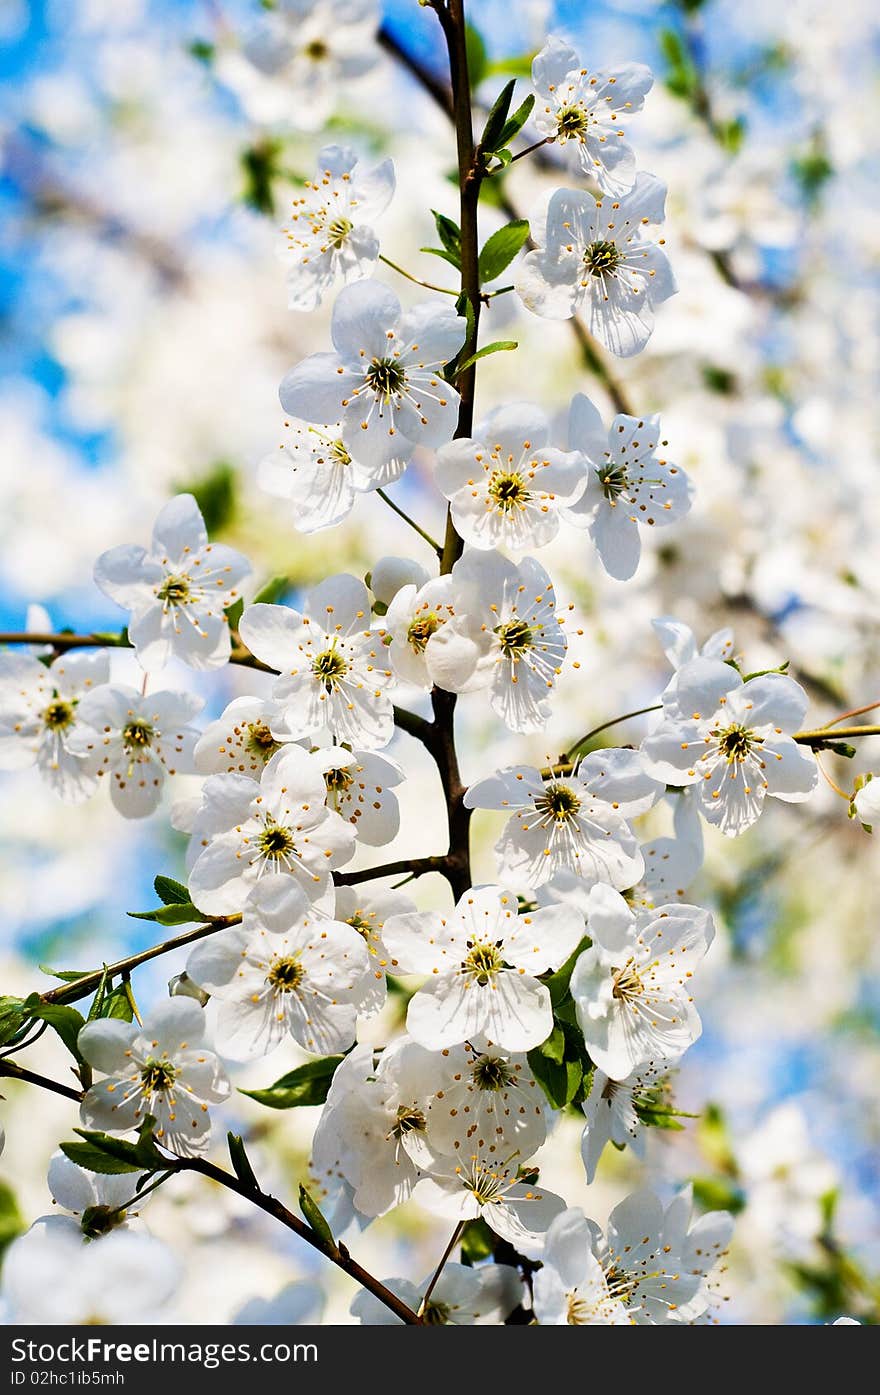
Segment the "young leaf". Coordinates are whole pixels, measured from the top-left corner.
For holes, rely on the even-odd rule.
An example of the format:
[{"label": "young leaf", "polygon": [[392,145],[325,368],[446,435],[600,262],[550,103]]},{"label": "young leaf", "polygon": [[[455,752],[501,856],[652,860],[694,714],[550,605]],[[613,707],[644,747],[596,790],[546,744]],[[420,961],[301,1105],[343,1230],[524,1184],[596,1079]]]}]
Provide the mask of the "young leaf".
[{"label": "young leaf", "polygon": [[131,912],[127,913],[130,917],[157,923],[164,926],[172,926],[189,923],[207,923],[209,917],[200,912],[190,901],[184,903],[169,904],[148,912],[138,913]]},{"label": "young leaf", "polygon": [[558,1064],[562,1064],[565,1057],[565,1049],[566,1043],[564,1033],[561,1027],[555,1026],[553,1031],[547,1039],[537,1048],[544,1057]]},{"label": "young leaf", "polygon": [[311,1228],[330,1246],[335,1247],[334,1239],[329,1225],[318,1206],[304,1185],[300,1184],[299,1191],[299,1205],[301,1212]]},{"label": "young leaf", "polygon": [[481,348],[456,367],[457,371],[462,372],[479,360],[491,354],[502,351],[515,351],[518,347],[518,341],[497,341]]},{"label": "young leaf", "polygon": [[90,1142],[62,1142],[60,1146],[63,1153],[78,1166],[91,1172],[114,1175],[142,1171],[141,1165],[136,1162],[112,1155]]},{"label": "young leaf", "polygon": [[100,1014],[102,1018],[116,1019],[131,1022],[134,1016],[129,986],[123,981],[105,995]]},{"label": "young leaf", "polygon": [[317,1105],[325,1102],[335,1070],[344,1058],[340,1054],[308,1062],[281,1077],[272,1085],[264,1089],[239,1091],[262,1104],[275,1109],[285,1109],[307,1105]]},{"label": "young leaf", "polygon": [[87,976],[92,971],[60,971],[43,964],[38,964],[40,971],[47,975],[61,980],[67,982],[74,982],[79,979]]},{"label": "young leaf", "polygon": [[276,604],[289,588],[290,584],[289,578],[285,575],[275,575],[266,582],[255,594],[253,604]]},{"label": "young leaf", "polygon": [[528,1061],[533,1074],[554,1109],[560,1109],[574,1100],[583,1079],[583,1068],[580,1060],[566,1060],[559,1064],[543,1055],[540,1048],[528,1052]]},{"label": "young leaf", "polygon": [[524,245],[529,235],[529,225],[527,220],[520,219],[511,221],[491,235],[481,250],[479,257],[479,268],[480,280],[484,283],[495,279],[510,263]]},{"label": "young leaf", "polygon": [[244,1185],[256,1191],[260,1190],[257,1180],[250,1163],[241,1136],[228,1132],[227,1139],[230,1157],[236,1175]]},{"label": "young leaf", "polygon": [[186,886],[179,882],[167,876],[160,874],[154,878],[154,888],[163,904],[190,904],[190,895]]},{"label": "young leaf", "polygon": [[518,133],[529,117],[535,103],[535,98],[534,94],[529,94],[524,101],[508,119],[501,131],[493,153],[500,156],[503,150]]},{"label": "young leaf", "polygon": [[19,1210],[13,1190],[4,1182],[0,1182],[0,1257],[11,1242],[27,1228],[26,1223]]},{"label": "young leaf", "polygon": [[504,87],[489,112],[480,141],[480,146],[485,153],[492,153],[503,144],[499,139],[508,119],[508,114],[516,80],[512,78]]},{"label": "young leaf", "polygon": [[470,1267],[493,1254],[494,1246],[497,1241],[492,1231],[484,1220],[477,1218],[465,1223],[461,1236],[461,1262],[466,1266]]},{"label": "young leaf", "polygon": [[27,1010],[32,1018],[46,1021],[57,1033],[67,1048],[79,1064],[84,1064],[83,1058],[78,1049],[77,1040],[80,1030],[85,1024],[85,1020],[75,1008],[63,1004],[43,1003],[33,994],[37,1002],[27,1001]]},{"label": "young leaf", "polygon": [[469,82],[472,90],[476,88],[486,74],[488,66],[488,56],[485,43],[479,31],[469,23],[465,27],[465,34]]},{"label": "young leaf", "polygon": [[549,990],[553,1007],[557,1007],[568,994],[571,976],[578,958],[591,944],[590,938],[585,935],[577,947],[561,967],[551,975],[541,980]]},{"label": "young leaf", "polygon": [[438,257],[449,263],[457,270],[461,269],[460,257],[453,253],[444,249],[433,248],[429,247],[423,247],[419,250],[424,253]]},{"label": "young leaf", "polygon": [[244,605],[243,597],[239,597],[231,606],[226,609],[225,613],[230,630],[237,631],[243,613]]},{"label": "young leaf", "polygon": [[24,1000],[11,996],[1,996],[0,1001],[0,1046],[9,1043],[16,1037],[28,1021],[28,1015],[24,1008]]},{"label": "young leaf", "polygon": [[105,963],[101,978],[88,1014],[87,1020],[92,1021],[103,1015],[102,1011],[107,990],[109,971],[108,967]]},{"label": "young leaf", "polygon": [[431,210],[439,237],[444,249],[455,257],[460,266],[461,248],[461,233],[459,225],[451,219],[435,210]]}]

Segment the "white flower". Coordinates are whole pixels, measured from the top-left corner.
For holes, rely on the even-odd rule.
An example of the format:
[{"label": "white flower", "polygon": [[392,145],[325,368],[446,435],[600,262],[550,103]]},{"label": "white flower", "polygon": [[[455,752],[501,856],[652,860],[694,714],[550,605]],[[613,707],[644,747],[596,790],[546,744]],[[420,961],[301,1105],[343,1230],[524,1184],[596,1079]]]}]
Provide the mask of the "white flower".
[{"label": "white flower", "polygon": [[150,549],[128,544],[104,552],[95,565],[95,582],[104,593],[131,614],[127,633],[145,670],[161,668],[174,656],[195,669],[215,669],[228,663],[231,646],[230,631],[225,612],[238,598],[241,581],[252,572],[248,560],[227,546],[209,542],[202,515],[193,496],[184,493],[169,500],[155,521]]},{"label": "white flower", "polygon": [[126,1228],[132,1214],[125,1205],[134,1198],[138,1205],[136,1186],[148,1174],[133,1172],[115,1175],[90,1172],[76,1165],[59,1150],[51,1158],[48,1171],[48,1186],[55,1203],[77,1219],[76,1223],[82,1234],[91,1239],[98,1238],[120,1227]]},{"label": "white flower", "polygon": [[268,760],[293,739],[285,730],[284,719],[276,704],[257,697],[245,696],[233,700],[224,710],[220,717],[208,725],[201,734],[194,748],[195,771],[203,775],[226,773],[247,774],[259,780]]},{"label": "white flower", "polygon": [[71,748],[71,739],[81,724],[79,706],[83,696],[109,679],[109,659],[105,651],[79,652],[59,656],[48,667],[32,654],[0,652],[0,769],[18,769],[34,764],[53,792],[66,802],[79,803],[94,793],[97,777],[88,767],[83,755]]},{"label": "white flower", "polygon": [[592,1184],[600,1157],[609,1141],[617,1147],[629,1145],[638,1158],[645,1156],[645,1139],[638,1111],[639,1106],[657,1107],[662,1095],[663,1078],[672,1063],[664,1061],[660,1066],[644,1065],[623,1080],[614,1081],[598,1068],[594,1070],[589,1094],[582,1106],[587,1121],[582,1136],[581,1150],[588,1184]]},{"label": "white flower", "polygon": [[371,470],[384,469],[389,459],[408,459],[417,445],[438,446],[451,439],[456,425],[459,401],[457,392],[442,376],[443,367],[460,349],[465,337],[465,322],[450,305],[427,302],[403,312],[396,295],[376,281],[369,280],[346,287],[335,300],[331,331],[336,353],[314,353],[289,372],[281,384],[280,397],[285,411],[304,420],[322,423],[342,421],[342,439],[349,452]]},{"label": "white flower", "polygon": [[288,307],[300,311],[313,311],[339,277],[347,283],[370,276],[379,260],[379,241],[371,225],[374,218],[386,210],[395,190],[394,166],[388,158],[370,172],[359,172],[357,154],[350,148],[330,144],[318,152],[318,171],[314,181],[306,181],[303,192],[294,197],[282,235],[280,254],[287,271]]},{"label": "white flower", "polygon": [[225,1100],[230,1092],[229,1082],[216,1056],[202,1045],[205,1027],[204,1012],[193,1000],[177,997],[164,1002],[148,1015],[142,1025],[109,1018],[88,1022],[79,1033],[78,1046],[88,1063],[107,1077],[88,1089],[81,1106],[81,1118],[85,1128],[121,1132],[138,1128],[146,1114],[156,1119],[155,1140],[180,1156],[197,1156],[209,1146],[211,1125],[207,1106]]},{"label": "white flower", "polygon": [[698,811],[698,791],[682,788],[666,796],[674,808],[674,836],[660,836],[641,846],[645,869],[642,879],[633,896],[634,900],[651,906],[684,899],[688,888],[702,867],[704,859],[703,831]]},{"label": "white flower", "polygon": [[245,608],[240,624],[241,637],[256,656],[281,674],[273,689],[273,698],[282,710],[287,731],[300,738],[328,729],[335,741],[375,750],[389,743],[393,733],[393,705],[386,691],[392,679],[380,635],[370,629],[370,601],[364,582],[345,574],[328,578],[308,593],[301,612],[285,606],[258,604]]},{"label": "white flower", "polygon": [[[726,1252],[733,1221],[727,1212],[707,1213],[689,1230],[692,1201],[690,1189],[683,1190],[665,1210],[658,1198],[648,1191],[633,1193],[612,1210],[605,1235],[574,1208],[558,1220],[546,1239],[544,1267],[535,1280],[535,1310],[541,1322],[617,1324],[626,1321],[639,1325],[662,1325],[699,1320],[710,1304],[707,1277]],[[586,1254],[591,1250],[602,1277]]]},{"label": "white flower", "polygon": [[409,452],[390,449],[368,465],[357,455],[358,441],[354,441],[351,448],[342,440],[342,422],[320,426],[298,419],[285,419],[284,438],[276,449],[260,462],[257,475],[260,486],[270,494],[291,501],[294,528],[303,533],[312,533],[339,523],[351,512],[358,494],[372,491],[395,481],[403,473]]},{"label": "white flower", "polygon": [[369,582],[370,587],[377,601],[389,607],[402,586],[412,585],[419,589],[431,579],[426,569],[412,558],[389,555],[380,558],[372,567]]},{"label": "white flower", "polygon": [[538,408],[518,404],[496,408],[476,429],[473,438],[459,438],[440,448],[434,477],[442,493],[450,501],[451,515],[457,531],[471,546],[483,550],[504,547],[520,552],[549,544],[559,531],[560,510],[575,503],[587,485],[587,463],[574,447],[568,454],[549,446],[550,428],[545,414]]},{"label": "white flower", "polygon": [[789,734],[800,728],[807,708],[807,696],[799,684],[784,674],[767,674],[744,681],[734,668],[720,660],[699,658],[679,669],[665,715],[657,729],[641,744],[653,774],[673,785],[698,785],[702,815],[729,837],[737,836],[758,820],[767,794],[788,802],[800,802],[807,798],[817,784],[818,772],[814,756],[796,743]]},{"label": "white flower", "polygon": [[310,754],[325,780],[327,805],[353,826],[359,843],[376,847],[387,845],[396,837],[400,822],[399,805],[392,789],[403,781],[404,773],[399,764],[388,757],[374,752],[333,747],[317,749]]},{"label": "white flower", "polygon": [[468,1041],[483,1032],[492,1042],[513,1051],[527,1051],[545,1040],[554,1027],[549,991],[535,976],[560,967],[578,945],[583,933],[583,919],[568,907],[552,906],[518,917],[516,896],[496,886],[485,886],[467,891],[450,914],[429,912],[391,917],[385,924],[384,938],[395,972],[432,975],[410,1001],[406,1027],[416,1041],[434,1051]]},{"label": "white flower", "polygon": [[533,558],[527,557],[517,566],[496,552],[467,552],[453,567],[452,606],[455,618],[438,629],[429,639],[426,650],[427,667],[435,683],[448,691],[463,692],[488,687],[490,706],[513,732],[540,731],[551,713],[547,699],[562,668],[567,645],[555,608],[555,592],[549,576]]},{"label": "white flower", "polygon": [[360,1010],[366,1016],[373,1015],[385,1005],[387,991],[386,970],[391,958],[382,938],[385,921],[393,915],[407,914],[416,911],[415,903],[400,891],[378,889],[359,886],[336,886],[333,918],[351,926],[363,937],[371,962],[371,981]]},{"label": "white flower", "polygon": [[855,815],[868,831],[873,831],[874,824],[880,824],[880,776],[868,773],[865,784],[855,793],[852,803]]},{"label": "white flower", "polygon": [[86,771],[99,777],[110,776],[110,797],[118,812],[129,819],[150,815],[157,807],[166,775],[194,772],[193,752],[199,733],[189,724],[201,710],[203,700],[187,692],[163,691],[145,695],[122,685],[103,685],[82,697],[77,711],[78,721],[68,738],[69,750],[85,758]]},{"label": "white flower", "polygon": [[678,521],[690,511],[693,493],[692,483],[682,469],[664,458],[666,442],[660,440],[659,417],[640,418],[621,414],[615,418],[609,433],[605,432],[599,412],[586,396],[577,393],[572,400],[569,423],[569,448],[582,452],[591,466],[588,488],[566,514],[571,522],[587,528],[607,572],[617,580],[627,580],[636,573],[641,553],[640,527],[664,527]]},{"label": "white flower", "polygon": [[591,891],[588,930],[593,944],[578,957],[571,978],[571,991],[584,1039],[593,1061],[611,1080],[624,1081],[640,1066],[677,1059],[700,1035],[701,1025],[691,994],[693,973],[715,936],[711,914],[699,907],[677,904],[632,912],[620,894],[601,884]]},{"label": "white flower", "polygon": [[102,1325],[149,1324],[168,1319],[170,1302],[179,1286],[182,1275],[181,1264],[167,1246],[147,1234],[121,1230],[95,1242],[83,1243],[83,1237],[68,1229],[51,1223],[57,1218],[49,1218],[13,1242],[4,1258],[2,1291],[10,1321],[42,1325]]},{"label": "white flower", "polygon": [[546,1139],[547,1129],[544,1097],[523,1054],[506,1051],[479,1037],[471,1042],[445,1049],[437,1060],[430,1095],[426,1102],[427,1145],[432,1154],[468,1158],[474,1151],[485,1157],[517,1153],[521,1162],[532,1156]]},{"label": "white flower", "polygon": [[431,1175],[419,1179],[413,1197],[428,1210],[454,1223],[480,1218],[520,1253],[529,1258],[539,1258],[543,1251],[545,1234],[553,1219],[566,1207],[562,1199],[533,1181],[521,1181],[518,1155],[503,1161],[475,1153],[456,1162],[450,1161],[442,1171],[439,1164]]},{"label": "white flower", "polygon": [[231,1320],[233,1325],[262,1326],[290,1326],[319,1323],[322,1319],[326,1296],[316,1283],[294,1280],[286,1285],[272,1298],[255,1297],[244,1303]]},{"label": "white flower", "polygon": [[542,1267],[533,1277],[533,1309],[540,1325],[630,1325],[632,1320],[620,1299],[611,1293],[603,1270],[591,1247],[592,1233],[582,1211],[571,1208],[556,1216],[548,1230],[542,1260]]},{"label": "white flower", "polygon": [[193,821],[190,854],[192,861],[188,884],[195,904],[208,914],[222,915],[242,911],[250,889],[266,874],[285,874],[301,886],[310,900],[317,900],[329,889],[331,869],[348,860],[354,850],[355,836],[351,825],[325,806],[325,780],[309,753],[293,744],[276,753],[266,765],[259,782],[243,775],[225,774],[208,777],[202,789],[202,806]]},{"label": "white flower", "polygon": [[732,628],[724,627],[712,633],[702,646],[698,646],[694,633],[687,625],[670,617],[663,616],[652,620],[652,627],[670,664],[677,670],[699,656],[727,661],[734,658],[734,634]]},{"label": "white flower", "polygon": [[[426,1325],[446,1325],[501,1324],[522,1300],[522,1281],[513,1266],[491,1264],[475,1268],[448,1261],[433,1288],[422,1315]],[[349,1310],[364,1325],[395,1325],[403,1321],[368,1291],[364,1289],[357,1294]],[[429,1275],[419,1286],[404,1278],[393,1277],[382,1281],[384,1286],[405,1302],[415,1313],[422,1308],[422,1297],[431,1281]]]},{"label": "white flower", "polygon": [[517,291],[528,309],[550,319],[566,319],[583,310],[589,331],[613,353],[626,358],[643,350],[653,330],[655,307],[675,293],[677,285],[664,252],[644,234],[648,225],[663,223],[666,187],[652,175],[640,172],[631,191],[614,203],[607,197],[598,202],[587,192],[559,188],[551,195],[545,216],[539,213],[531,221],[532,235],[539,247],[524,258],[516,280]]},{"label": "white flower", "polygon": [[306,1051],[325,1055],[345,1051],[354,1043],[357,1014],[371,987],[370,960],[363,938],[350,926],[316,915],[304,892],[289,877],[273,876],[264,879],[251,893],[244,907],[242,924],[203,940],[188,957],[187,974],[220,1002],[215,1036],[222,1053],[240,1061],[269,1054],[288,1034]]},{"label": "white flower", "polygon": [[496,846],[500,870],[534,888],[545,883],[565,868],[583,879],[587,887],[605,881],[619,890],[635,885],[645,868],[635,835],[626,819],[651,806],[663,789],[646,771],[640,753],[623,749],[597,751],[584,758],[570,775],[546,778],[535,767],[515,766],[477,783],[467,791],[464,802],[467,808],[505,809],[513,812]]},{"label": "white flower", "polygon": [[374,66],[380,54],[375,39],[380,19],[376,0],[282,0],[275,10],[262,16],[246,31],[240,52],[220,52],[219,74],[239,96],[252,120],[262,124],[285,123],[302,130],[316,130],[327,125],[342,92]]},{"label": "white flower", "polygon": [[451,576],[445,575],[427,581],[417,589],[416,584],[405,584],[399,588],[390,603],[384,621],[386,632],[390,639],[388,650],[393,669],[400,681],[428,690],[433,683],[428,660],[428,646],[433,636],[453,616],[452,597],[453,582]]},{"label": "white flower", "polygon": [[593,72],[582,66],[576,52],[559,38],[551,35],[532,63],[532,82],[538,95],[533,119],[540,135],[564,146],[571,144],[576,165],[587,175],[594,175],[603,191],[617,195],[632,187],[636,172],[635,156],[626,139],[620,119],[642,109],[645,96],[653,84],[653,75],[645,65],[633,63]]},{"label": "white flower", "polygon": [[337,1172],[352,1186],[354,1205],[363,1216],[374,1217],[385,1213],[409,1198],[419,1175],[419,1165],[432,1162],[425,1144],[426,1129],[425,1102],[436,1067],[436,1057],[412,1041],[402,1037],[383,1053],[379,1067],[375,1066],[371,1047],[357,1046],[337,1068],[312,1143],[312,1167],[319,1175]]}]

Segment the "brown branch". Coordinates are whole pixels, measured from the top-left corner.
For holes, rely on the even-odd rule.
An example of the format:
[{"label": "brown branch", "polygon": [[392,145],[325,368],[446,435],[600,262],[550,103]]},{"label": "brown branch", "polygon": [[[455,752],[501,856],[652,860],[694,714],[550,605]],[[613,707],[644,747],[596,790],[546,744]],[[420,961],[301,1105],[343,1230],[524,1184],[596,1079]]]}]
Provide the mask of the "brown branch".
[{"label": "brown branch", "polygon": [[412,859],[403,859],[371,868],[333,874],[335,885],[350,886],[392,875],[409,875],[414,878],[436,871],[448,877],[449,855],[438,855]]},{"label": "brown branch", "polygon": [[82,1098],[82,1092],[26,1069],[7,1059],[0,1059],[0,1077],[6,1077],[35,1085],[41,1088],[69,1099],[80,1102]]}]

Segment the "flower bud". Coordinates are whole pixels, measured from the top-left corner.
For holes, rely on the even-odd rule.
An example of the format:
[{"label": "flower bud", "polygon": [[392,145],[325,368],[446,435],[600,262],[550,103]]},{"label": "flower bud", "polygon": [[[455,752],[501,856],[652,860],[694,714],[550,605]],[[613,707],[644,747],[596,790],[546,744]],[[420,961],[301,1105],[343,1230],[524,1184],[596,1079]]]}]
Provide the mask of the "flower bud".
[{"label": "flower bud", "polygon": [[408,584],[414,584],[420,589],[429,579],[429,573],[419,564],[412,559],[390,556],[386,556],[379,559],[373,568],[369,584],[377,600],[383,603],[387,606],[402,587]]},{"label": "flower bud", "polygon": [[171,978],[168,985],[170,997],[183,996],[193,998],[203,1006],[209,1001],[210,995],[202,989],[188,976],[185,971]]}]

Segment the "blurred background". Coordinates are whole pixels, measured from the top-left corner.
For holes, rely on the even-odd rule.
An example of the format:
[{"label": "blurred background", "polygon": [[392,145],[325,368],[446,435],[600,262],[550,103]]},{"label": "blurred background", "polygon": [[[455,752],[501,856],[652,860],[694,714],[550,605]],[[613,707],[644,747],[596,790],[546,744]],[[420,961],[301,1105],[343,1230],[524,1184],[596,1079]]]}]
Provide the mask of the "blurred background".
[{"label": "blurred background", "polygon": [[[327,346],[330,303],[310,317],[288,311],[277,229],[323,143],[350,142],[367,161],[393,155],[398,195],[378,226],[385,254],[419,276],[452,285],[452,269],[418,251],[434,239],[430,208],[455,216],[454,148],[444,116],[392,53],[399,47],[442,76],[437,19],[413,0],[386,2],[364,74],[318,100],[248,60],[243,43],[265,9],[255,0],[0,0],[0,631],[36,626],[113,629],[124,619],[91,582],[94,557],[117,542],[146,541],[153,515],[172,492],[193,490],[213,532],[254,559],[257,583],[281,574],[290,598],[328,571],[366,572],[379,555],[422,546],[376,496],[362,496],[345,525],[306,537],[256,482],[256,465],[279,441],[278,380],[303,355]],[[640,165],[669,182],[667,246],[681,292],[661,308],[648,350],[597,379],[582,359],[568,325],[529,318],[511,294],[492,302],[484,337],[518,339],[519,352],[491,357],[479,370],[479,410],[505,400],[538,400],[562,426],[572,392],[587,392],[611,421],[617,389],[641,413],[660,411],[670,454],[694,476],[697,502],[685,524],[650,539],[634,582],[609,581],[580,533],[563,533],[549,563],[561,598],[576,602],[583,625],[546,734],[530,739],[501,734],[478,697],[459,704],[465,776],[470,782],[507,761],[542,760],[601,719],[654,701],[669,672],[649,620],[674,614],[704,638],[729,624],[750,671],[789,661],[811,696],[810,725],[880,698],[880,483],[876,465],[880,232],[878,209],[878,12],[867,0],[793,0],[783,7],[747,0],[471,2],[477,93],[490,104],[508,77],[523,75],[548,32],[568,37],[592,67],[634,59],[652,65],[657,83],[629,132]],[[583,1181],[577,1119],[564,1119],[540,1156],[543,1181],[596,1219],[645,1177],[665,1195],[687,1178],[701,1206],[734,1208],[738,1223],[718,1317],[724,1322],[781,1323],[880,1317],[880,1191],[878,846],[825,781],[809,805],[772,807],[746,836],[732,842],[708,832],[706,863],[689,897],[712,906],[720,926],[699,999],[705,1035],[687,1055],[675,1085],[683,1130],[651,1130],[646,1168],[611,1150],[589,1190]],[[72,811],[25,771],[0,782],[0,988],[10,994],[50,987],[37,964],[87,969],[151,941],[124,912],[151,906],[154,873],[182,874],[184,844],[163,810],[140,824],[119,819],[104,792]],[[188,1271],[175,1319],[229,1321],[251,1296],[270,1297],[292,1278],[320,1278],[330,1321],[345,1321],[354,1287],[261,1217],[195,1178],[152,1199],[146,1223],[181,1255]],[[9,1140],[0,1164],[0,1232],[6,1241],[50,1207],[44,1163],[76,1121],[65,1101],[7,1085],[0,1109]],[[267,1111],[239,1095],[226,1114],[275,1188],[291,1195],[304,1175],[316,1110]],[[410,1203],[354,1239],[356,1255],[379,1275],[430,1273],[447,1235]],[[408,770],[396,857],[439,851],[444,833],[438,785],[419,747],[400,736],[392,749]],[[504,192],[525,217],[548,188],[575,180],[554,149],[509,171]],[[259,691],[259,675],[228,672],[210,681],[176,666],[159,683],[201,691],[213,716],[237,693]],[[434,533],[443,525],[428,458],[418,457],[394,493]],[[880,768],[880,737],[850,760],[823,756],[828,777],[849,792],[857,772]],[[293,1045],[233,1077],[238,1086],[266,1085],[299,1059]],[[135,985],[141,1004],[153,1001],[183,964],[167,958],[140,970]],[[478,873],[492,879],[496,816],[475,819]],[[57,1075],[67,1069],[60,1043],[43,1038],[28,1063]],[[383,267],[382,277],[407,304],[426,294]],[[666,805],[641,822],[646,839],[671,831]],[[426,878],[416,893],[425,907],[445,895]],[[507,218],[490,204],[481,215],[484,235]],[[131,682],[134,662],[115,653],[115,677]],[[645,729],[634,720],[614,738],[637,741]],[[371,1039],[394,1026],[394,1000]]]}]

